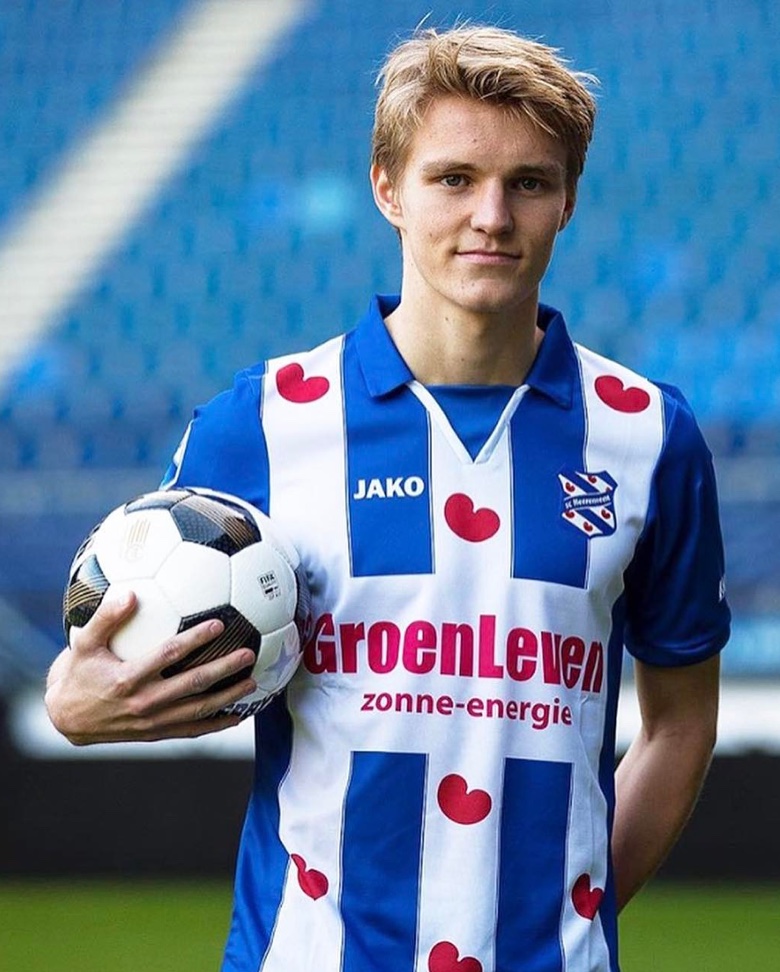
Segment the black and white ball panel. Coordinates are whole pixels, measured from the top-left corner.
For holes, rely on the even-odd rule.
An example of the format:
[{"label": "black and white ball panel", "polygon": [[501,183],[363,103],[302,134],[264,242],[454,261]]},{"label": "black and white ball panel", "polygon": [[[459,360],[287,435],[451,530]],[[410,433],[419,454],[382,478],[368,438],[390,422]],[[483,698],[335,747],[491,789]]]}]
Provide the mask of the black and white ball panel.
[{"label": "black and white ball panel", "polygon": [[65,596],[64,611],[66,639],[72,626],[83,627],[96,611],[110,585],[99,564],[97,558],[92,554],[84,555],[85,545],[83,544],[78,553]]},{"label": "black and white ball panel", "polygon": [[229,556],[250,545],[263,539],[258,524],[248,517],[246,509],[240,505],[225,498],[218,505],[212,498],[187,490],[172,490],[152,493],[126,504],[126,514],[144,510],[167,509],[174,522],[182,539],[219,550]]}]

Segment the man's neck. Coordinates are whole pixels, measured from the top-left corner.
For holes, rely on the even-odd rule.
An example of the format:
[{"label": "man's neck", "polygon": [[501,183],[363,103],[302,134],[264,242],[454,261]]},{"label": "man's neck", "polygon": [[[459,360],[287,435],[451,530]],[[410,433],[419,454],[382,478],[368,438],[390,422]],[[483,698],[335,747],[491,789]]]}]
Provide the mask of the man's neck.
[{"label": "man's neck", "polygon": [[510,313],[476,314],[450,305],[432,310],[403,294],[401,303],[386,319],[388,330],[402,356],[417,380],[426,385],[482,385],[501,384],[518,386],[522,384],[532,365],[544,335],[537,325],[538,300],[529,301]]}]

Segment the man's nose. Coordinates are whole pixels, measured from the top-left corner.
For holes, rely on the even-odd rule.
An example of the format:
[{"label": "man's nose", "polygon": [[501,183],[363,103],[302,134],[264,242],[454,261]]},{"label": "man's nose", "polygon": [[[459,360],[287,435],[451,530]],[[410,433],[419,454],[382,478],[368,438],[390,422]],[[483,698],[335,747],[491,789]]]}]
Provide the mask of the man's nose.
[{"label": "man's nose", "polygon": [[481,187],[476,195],[474,209],[472,215],[472,228],[491,235],[501,235],[513,229],[513,218],[506,188],[498,183],[490,182]]}]

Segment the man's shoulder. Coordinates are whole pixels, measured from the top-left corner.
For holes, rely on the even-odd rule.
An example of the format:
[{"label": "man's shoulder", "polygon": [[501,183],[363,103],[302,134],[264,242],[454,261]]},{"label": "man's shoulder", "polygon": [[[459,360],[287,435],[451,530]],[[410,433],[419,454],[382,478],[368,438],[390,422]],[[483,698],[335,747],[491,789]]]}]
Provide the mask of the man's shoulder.
[{"label": "man's shoulder", "polygon": [[693,410],[682,390],[673,384],[651,378],[620,362],[575,343],[587,406],[590,432],[596,434],[598,429],[610,439],[623,430],[625,443],[633,450],[639,449],[644,441],[652,451],[658,448],[658,458],[668,463],[685,456],[687,461],[710,461],[711,456]]},{"label": "man's shoulder", "polygon": [[636,408],[644,401],[644,396],[636,393],[640,391],[659,398],[667,424],[675,414],[680,413],[689,420],[695,422],[694,414],[691,406],[681,389],[675,385],[650,377],[628,365],[593,350],[577,342],[573,342],[583,371],[594,376],[593,381],[600,398],[609,400],[608,403],[619,406],[618,410]]},{"label": "man's shoulder", "polygon": [[346,337],[345,332],[326,338],[314,345],[267,356],[252,363],[242,368],[235,373],[234,382],[249,381],[257,381],[269,373],[274,373],[286,365],[296,361],[313,360],[338,352],[339,347]]}]

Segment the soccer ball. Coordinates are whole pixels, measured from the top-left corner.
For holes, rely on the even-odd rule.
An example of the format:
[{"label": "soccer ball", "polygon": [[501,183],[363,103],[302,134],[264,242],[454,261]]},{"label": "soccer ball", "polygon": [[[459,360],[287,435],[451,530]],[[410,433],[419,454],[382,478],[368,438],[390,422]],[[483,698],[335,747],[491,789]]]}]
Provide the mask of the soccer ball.
[{"label": "soccer ball", "polygon": [[[132,590],[137,596],[137,609],[111,639],[110,649],[123,660],[134,659],[201,621],[216,618],[225,624],[223,633],[162,673],[166,678],[245,646],[257,653],[251,672],[257,683],[256,692],[222,710],[246,718],[263,708],[285,687],[296,671],[311,624],[310,595],[297,552],[265,514],[234,496],[200,488],[176,489],[146,493],[114,509],[89,533],[74,557],[63,599],[64,629],[69,642],[73,628],[82,628],[93,615],[108,591]],[[220,683],[223,688],[248,676],[248,669]]]}]

